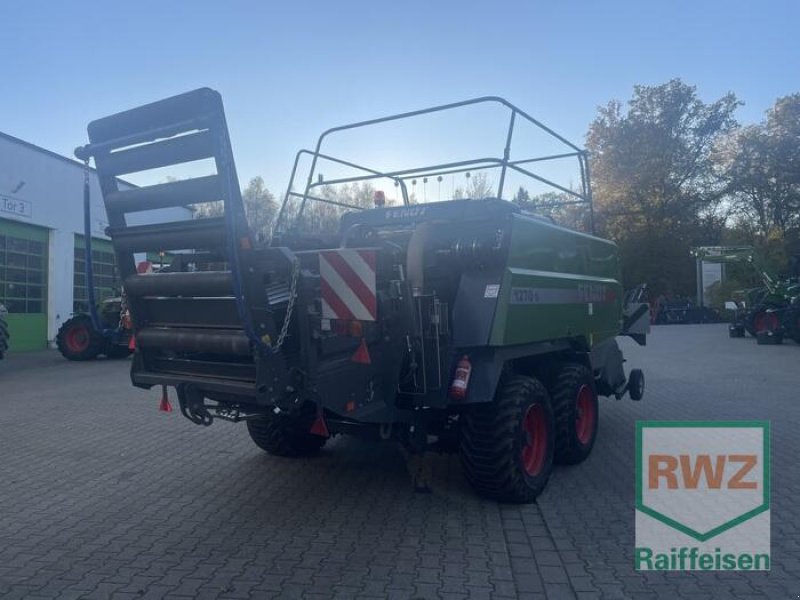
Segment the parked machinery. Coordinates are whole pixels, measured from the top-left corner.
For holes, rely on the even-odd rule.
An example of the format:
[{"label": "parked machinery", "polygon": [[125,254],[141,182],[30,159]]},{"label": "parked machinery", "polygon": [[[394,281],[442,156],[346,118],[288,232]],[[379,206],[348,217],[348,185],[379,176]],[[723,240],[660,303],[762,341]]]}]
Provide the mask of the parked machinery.
[{"label": "parked machinery", "polygon": [[[504,176],[511,170],[548,183],[575,202],[591,207],[587,154],[507,101],[492,96],[339,127],[322,134],[314,150],[297,155],[312,160],[302,192],[295,189],[296,164],[270,245],[257,244],[247,225],[220,95],[203,88],[92,122],[88,127],[90,144],[75,151],[82,160],[93,156],[100,178],[113,242],[128,298],[137,341],[131,375],[134,386],[175,386],[182,413],[195,424],[210,425],[214,419],[245,421],[252,440],[269,453],[294,456],[317,452],[331,435],[348,434],[396,440],[417,454],[432,446],[460,451],[467,479],[478,493],[505,501],[530,502],[544,489],[554,461],[575,464],[590,454],[598,431],[598,396],[642,398],[645,379],[638,369],[626,376],[616,336],[627,333],[643,344],[649,325],[649,307],[640,301],[624,306],[617,248],[612,242],[557,226],[549,219],[527,213],[502,198]],[[388,172],[324,154],[323,143],[330,134],[478,104],[496,105],[509,116],[505,149],[499,158],[458,161]],[[529,170],[551,156],[510,158],[514,126],[522,121],[555,139],[578,165],[582,181],[577,191],[561,186]],[[495,197],[413,204],[405,180],[473,171],[492,167],[502,173]],[[117,175],[212,158],[215,174],[123,191],[116,188]],[[374,179],[392,179],[402,192],[403,205],[387,206],[379,193],[372,208],[324,196],[325,185]],[[223,216],[147,225],[129,225],[129,213],[210,201],[223,201]],[[143,275],[136,272],[134,252],[179,251],[185,257],[181,270]],[[358,175],[331,181],[316,170],[323,159],[352,167]],[[334,214],[339,228],[333,235],[309,231],[308,226]]]},{"label": "parked machinery", "polygon": [[753,246],[707,246],[693,249],[692,255],[706,262],[724,264],[749,264],[764,282],[762,287],[738,292],[733,300],[726,302],[726,307],[731,311],[732,319],[729,328],[729,337],[744,337],[745,331],[756,338],[759,344],[780,344],[786,334],[800,343],[800,321],[798,313],[798,306],[800,302],[800,284],[797,277],[783,278],[779,277],[769,269]]}]

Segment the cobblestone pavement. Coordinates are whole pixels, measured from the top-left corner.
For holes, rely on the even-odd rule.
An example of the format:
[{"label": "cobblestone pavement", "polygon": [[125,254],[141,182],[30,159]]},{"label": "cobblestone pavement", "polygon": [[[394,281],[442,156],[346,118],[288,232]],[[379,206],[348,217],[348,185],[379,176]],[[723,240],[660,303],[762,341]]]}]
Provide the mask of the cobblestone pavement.
[{"label": "cobblestone pavement", "polygon": [[[343,439],[330,444],[319,458],[296,460],[268,457],[253,445],[242,426],[220,422],[209,428],[196,427],[175,413],[159,413],[157,395],[130,387],[127,361],[68,363],[54,353],[11,356],[0,365],[0,594],[1,598],[444,598],[797,598],[800,593],[800,396],[800,345],[756,346],[754,339],[728,340],[724,326],[677,326],[656,328],[646,349],[624,342],[630,366],[643,366],[649,383],[644,402],[604,400],[601,406],[600,438],[590,459],[579,467],[557,468],[538,505],[505,506],[475,498],[464,482],[456,456],[434,459],[434,494],[422,496],[411,491],[402,454],[395,446]],[[768,573],[638,573],[633,570],[634,422],[647,419],[772,419],[773,429],[772,571]]]}]

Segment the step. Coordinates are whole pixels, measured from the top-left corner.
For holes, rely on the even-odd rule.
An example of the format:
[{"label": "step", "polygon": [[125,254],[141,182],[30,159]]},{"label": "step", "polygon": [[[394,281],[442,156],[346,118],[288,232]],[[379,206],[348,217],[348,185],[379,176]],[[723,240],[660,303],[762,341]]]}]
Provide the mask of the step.
[{"label": "step", "polygon": [[98,154],[95,159],[98,166],[104,173],[116,176],[139,172],[214,157],[215,153],[215,139],[210,131],[206,130],[170,138],[158,142],[154,142],[107,154]]},{"label": "step", "polygon": [[114,228],[110,227],[107,231],[113,242],[117,252],[128,252],[132,253],[152,251],[156,252],[161,251],[196,249],[212,249],[224,247],[226,238],[224,217],[214,217],[172,222]]},{"label": "step", "polygon": [[201,177],[171,182],[110,193],[105,198],[107,211],[112,212],[127,213],[183,206],[220,200],[223,196],[218,175]]},{"label": "step", "polygon": [[235,330],[222,330],[176,327],[146,327],[136,331],[136,343],[138,347],[145,350],[152,348],[182,352],[191,352],[217,354],[230,354],[242,356],[251,356],[250,342],[244,332]]},{"label": "step", "polygon": [[232,279],[230,271],[199,271],[197,272],[153,273],[141,275],[132,275],[125,279],[124,286],[127,293],[131,296],[141,297],[146,296],[200,296],[209,297],[232,296]]},{"label": "step", "polygon": [[186,131],[207,128],[211,117],[221,118],[223,114],[222,101],[219,93],[206,87],[195,90],[92,121],[88,128],[93,151],[118,148],[170,136]]}]

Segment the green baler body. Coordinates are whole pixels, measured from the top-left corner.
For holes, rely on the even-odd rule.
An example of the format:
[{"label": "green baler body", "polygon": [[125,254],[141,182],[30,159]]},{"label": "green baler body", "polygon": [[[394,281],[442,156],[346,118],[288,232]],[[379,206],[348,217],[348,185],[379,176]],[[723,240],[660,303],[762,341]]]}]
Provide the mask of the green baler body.
[{"label": "green baler body", "polygon": [[618,252],[613,242],[563,228],[548,222],[522,214],[513,214],[510,247],[499,295],[490,341],[493,346],[512,345],[569,338],[582,338],[589,347],[620,334],[622,325],[623,290],[620,282]]}]

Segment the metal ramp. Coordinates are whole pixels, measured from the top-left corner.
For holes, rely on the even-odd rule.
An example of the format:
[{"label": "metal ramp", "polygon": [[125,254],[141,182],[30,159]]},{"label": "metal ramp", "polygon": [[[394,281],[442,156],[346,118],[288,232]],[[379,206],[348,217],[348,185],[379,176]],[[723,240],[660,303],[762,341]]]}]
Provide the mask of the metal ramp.
[{"label": "metal ramp", "polygon": [[[247,223],[230,144],[221,97],[215,90],[203,88],[94,121],[88,126],[89,144],[75,150],[76,157],[85,161],[94,158],[109,222],[108,234],[112,239],[134,326],[137,349],[132,368],[133,384],[143,386],[189,384],[204,392],[265,398],[278,389],[285,366],[275,347],[281,333],[275,326],[283,320],[294,261],[288,250],[277,248],[256,248]],[[119,188],[118,177],[205,159],[213,159],[216,174],[125,190]],[[129,226],[130,213],[198,204],[222,200],[225,216]],[[172,272],[137,274],[135,253],[178,252]]]}]

